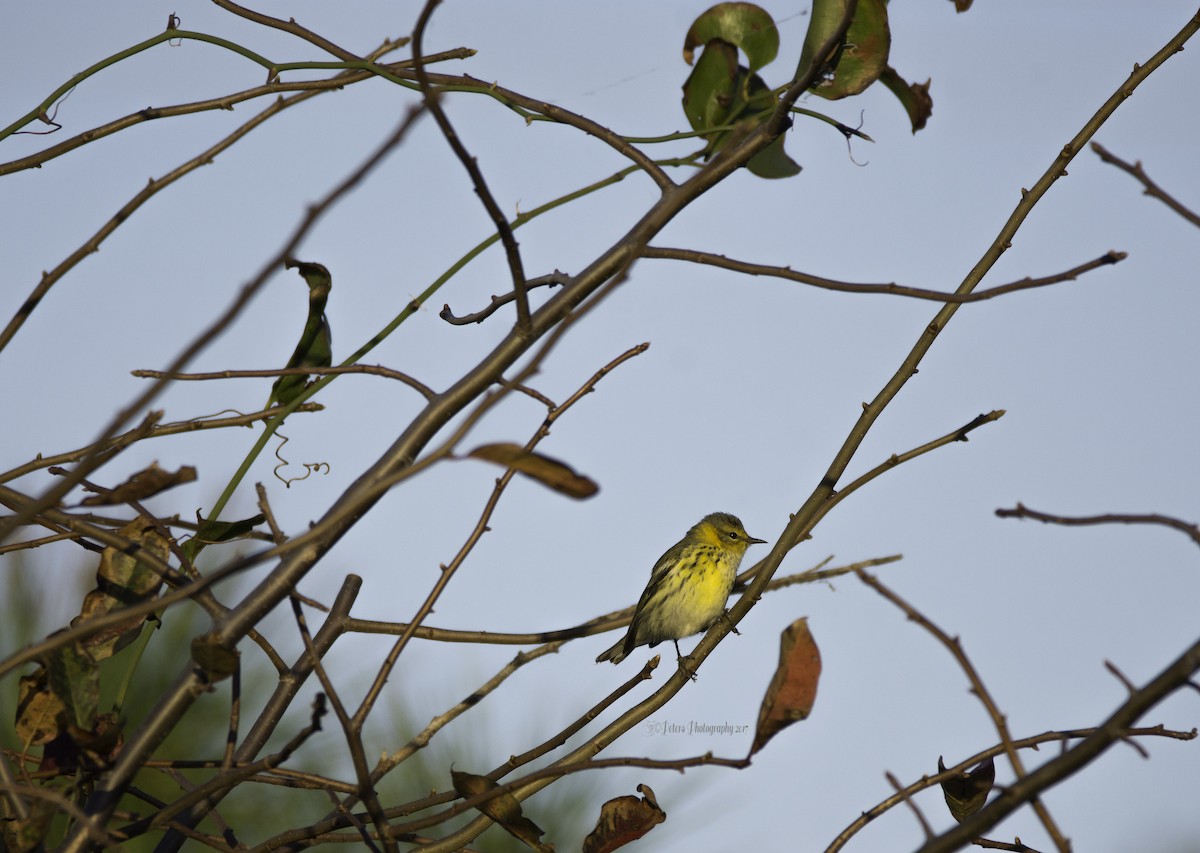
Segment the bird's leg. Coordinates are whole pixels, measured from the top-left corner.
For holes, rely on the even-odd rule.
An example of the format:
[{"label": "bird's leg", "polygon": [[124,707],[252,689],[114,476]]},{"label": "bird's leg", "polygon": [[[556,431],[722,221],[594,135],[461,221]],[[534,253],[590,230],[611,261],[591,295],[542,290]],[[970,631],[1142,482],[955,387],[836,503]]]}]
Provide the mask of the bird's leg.
[{"label": "bird's leg", "polygon": [[677,653],[677,662],[680,668],[684,670],[692,681],[697,681],[697,674],[693,668],[688,663],[689,658],[685,658],[680,651],[677,640],[673,640]]},{"label": "bird's leg", "polygon": [[730,619],[728,609],[723,610],[720,618],[724,620],[729,626],[732,633],[740,636],[740,632]]}]

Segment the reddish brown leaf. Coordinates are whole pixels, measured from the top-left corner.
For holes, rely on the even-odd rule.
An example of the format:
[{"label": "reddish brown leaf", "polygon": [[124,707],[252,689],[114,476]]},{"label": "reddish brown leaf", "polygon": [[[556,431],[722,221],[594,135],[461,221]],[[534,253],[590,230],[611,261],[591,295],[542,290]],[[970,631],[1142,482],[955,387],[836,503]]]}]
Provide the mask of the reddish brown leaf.
[{"label": "reddish brown leaf", "polygon": [[596,826],[584,841],[582,849],[583,853],[610,853],[645,835],[655,826],[666,820],[666,815],[658,805],[653,791],[647,785],[639,785],[637,790],[645,796],[641,799],[630,794],[613,799],[603,804]]},{"label": "reddish brown leaf", "polygon": [[509,443],[497,443],[479,447],[469,453],[468,457],[491,462],[517,471],[558,492],[577,499],[587,498],[596,494],[600,488],[593,480],[576,472],[565,463],[528,450],[518,445]]},{"label": "reddish brown leaf", "polygon": [[806,617],[793,622],[781,635],[780,660],[761,705],[751,755],[761,749],[774,735],[794,722],[808,717],[814,704],[821,667],[820,653],[809,630]]}]

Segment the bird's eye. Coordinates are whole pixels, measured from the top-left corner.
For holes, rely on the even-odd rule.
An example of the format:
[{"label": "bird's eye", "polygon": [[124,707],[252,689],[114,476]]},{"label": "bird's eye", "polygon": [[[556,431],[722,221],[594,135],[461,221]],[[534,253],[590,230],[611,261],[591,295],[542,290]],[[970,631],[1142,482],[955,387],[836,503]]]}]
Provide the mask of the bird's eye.
[{"label": "bird's eye", "polygon": [[736,541],[738,538],[738,533],[735,531],[728,531],[728,537],[732,540]]}]

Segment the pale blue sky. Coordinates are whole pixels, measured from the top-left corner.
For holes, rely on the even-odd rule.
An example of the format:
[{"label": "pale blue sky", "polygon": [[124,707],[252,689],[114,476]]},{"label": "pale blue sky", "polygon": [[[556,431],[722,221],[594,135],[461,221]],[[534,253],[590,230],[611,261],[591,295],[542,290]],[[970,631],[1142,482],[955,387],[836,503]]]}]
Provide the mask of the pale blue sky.
[{"label": "pale blue sky", "polygon": [[[1188,540],[1165,529],[1063,529],[995,518],[994,509],[1016,503],[1063,514],[1159,512],[1197,520],[1198,232],[1086,151],[1033,213],[985,284],[1051,274],[1117,249],[1130,258],[1078,281],[964,307],[863,445],[848,478],[999,407],[1009,415],[958,444],[896,469],[838,507],[780,571],[902,553],[880,576],[964,644],[1018,736],[1098,724],[1126,695],[1103,661],[1143,684],[1195,639],[1200,575]],[[851,296],[664,261],[641,261],[623,286],[565,338],[533,384],[558,400],[630,345],[652,343],[558,423],[542,449],[596,478],[600,496],[579,504],[519,480],[510,487],[485,538],[427,622],[442,627],[521,631],[563,628],[636,601],[655,559],[704,513],[726,509],[772,542],[821,476],[848,430],[932,317],[935,305],[880,296]],[[876,144],[847,146],[829,127],[800,119],[786,142],[803,174],[777,183],[738,173],[672,222],[654,244],[704,249],[835,278],[952,289],[981,255],[1021,196],[1103,101],[1196,12],[1185,2],[983,3],[958,16],[950,3],[892,4],[893,66],[912,81],[932,77],[933,119],[914,137],[898,104],[883,90],[837,104],[806,102],[872,134]],[[391,130],[414,96],[371,82],[290,110],[144,207],[56,287],[0,358],[2,467],[81,445],[143,386],[128,371],[164,366],[280,246],[304,212]],[[656,720],[753,725],[784,626],[806,614],[826,665],[813,717],[776,737],[748,771],[612,772],[579,781],[596,803],[648,782],[670,817],[634,850],[822,849],[850,820],[890,793],[885,770],[907,782],[995,743],[995,731],[946,651],[856,580],[769,594]],[[475,58],[444,67],[561,104],[631,136],[681,131],[682,37],[704,3],[448,3],[435,14],[426,49],[476,48]],[[487,218],[430,120],[325,221],[297,254],[330,267],[335,358],[349,354],[490,229]],[[0,314],[6,322],[38,280],[145,184],[217,140],[260,107],[147,123],[0,182]],[[326,599],[347,571],[366,578],[356,616],[407,621],[480,512],[497,471],[471,462],[441,466],[383,499],[311,574],[302,591]],[[1158,740],[1148,762],[1123,745],[1045,798],[1077,850],[1200,849],[1200,818],[1180,805],[1200,784],[1196,745]],[[283,527],[299,532],[384,451],[417,410],[420,397],[394,382],[345,376],[321,397],[326,413],[288,421],[290,459],[329,462],[332,472],[284,490],[264,457],[250,478],[267,483]],[[162,30],[168,9],[159,3],[13,6],[0,39],[0,117],[7,124],[84,66]],[[609,147],[564,128],[524,122],[489,98],[451,94],[444,103],[505,211],[526,210],[623,167]],[[464,719],[496,763],[582,713],[650,657],[644,649],[619,670],[591,662],[614,637],[582,639],[528,668]],[[137,56],[82,84],[58,110],[66,135],[143,107],[214,96],[261,83],[262,69],[209,45],[187,42]],[[1095,138],[1200,208],[1195,166],[1197,53],[1195,44],[1151,77]],[[368,358],[444,388],[504,333],[508,311],[477,327],[449,327],[436,316],[444,301],[463,314],[508,288],[502,253],[482,256]],[[626,230],[654,200],[653,183],[637,175],[518,231],[528,273],[574,272]],[[281,269],[243,318],[196,361],[195,369],[268,368],[286,360],[303,317],[303,284]],[[442,712],[512,656],[513,648],[416,645],[389,687],[419,721]],[[149,463],[197,465],[201,481],[153,503],[165,513],[207,507],[254,438],[243,430],[147,443],[104,470],[109,483]],[[415,3],[288,4],[287,14],[357,52],[411,29]],[[184,27],[237,39],[280,61],[326,58],[302,44],[195,1],[172,7]],[[268,380],[178,384],[159,401],[173,420],[263,402]],[[632,731],[606,755],[744,755],[751,737],[645,737]],[[510,397],[466,441],[527,440],[545,413],[528,398]],[[898,808],[860,834],[848,850],[911,850],[922,836],[911,814]],[[781,27],[781,57],[761,73],[774,86],[793,69],[807,23],[803,5],[766,3]],[[353,642],[331,656],[352,693],[384,653],[379,643]],[[1168,700],[1142,722],[1189,730],[1197,721],[1195,693]],[[1021,811],[990,835],[1050,849],[1034,816]],[[69,546],[36,554],[40,575],[58,578],[79,557]],[[53,136],[5,139],[4,162],[42,148]],[[397,748],[403,740],[381,725],[370,733],[369,754]],[[71,601],[46,606],[42,629],[56,629],[73,613]],[[936,791],[918,800],[939,829],[950,824]],[[252,511],[252,486],[230,514]],[[429,758],[453,761],[435,740]]]}]

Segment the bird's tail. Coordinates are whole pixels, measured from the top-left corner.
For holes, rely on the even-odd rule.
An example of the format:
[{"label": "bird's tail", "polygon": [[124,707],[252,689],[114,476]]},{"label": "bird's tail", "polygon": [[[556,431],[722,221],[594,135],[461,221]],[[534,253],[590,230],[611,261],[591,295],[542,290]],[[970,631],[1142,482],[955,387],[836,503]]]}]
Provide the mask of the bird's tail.
[{"label": "bird's tail", "polygon": [[602,653],[596,658],[596,662],[610,661],[614,664],[619,664],[627,656],[624,649],[625,643],[624,635],[618,642]]}]

